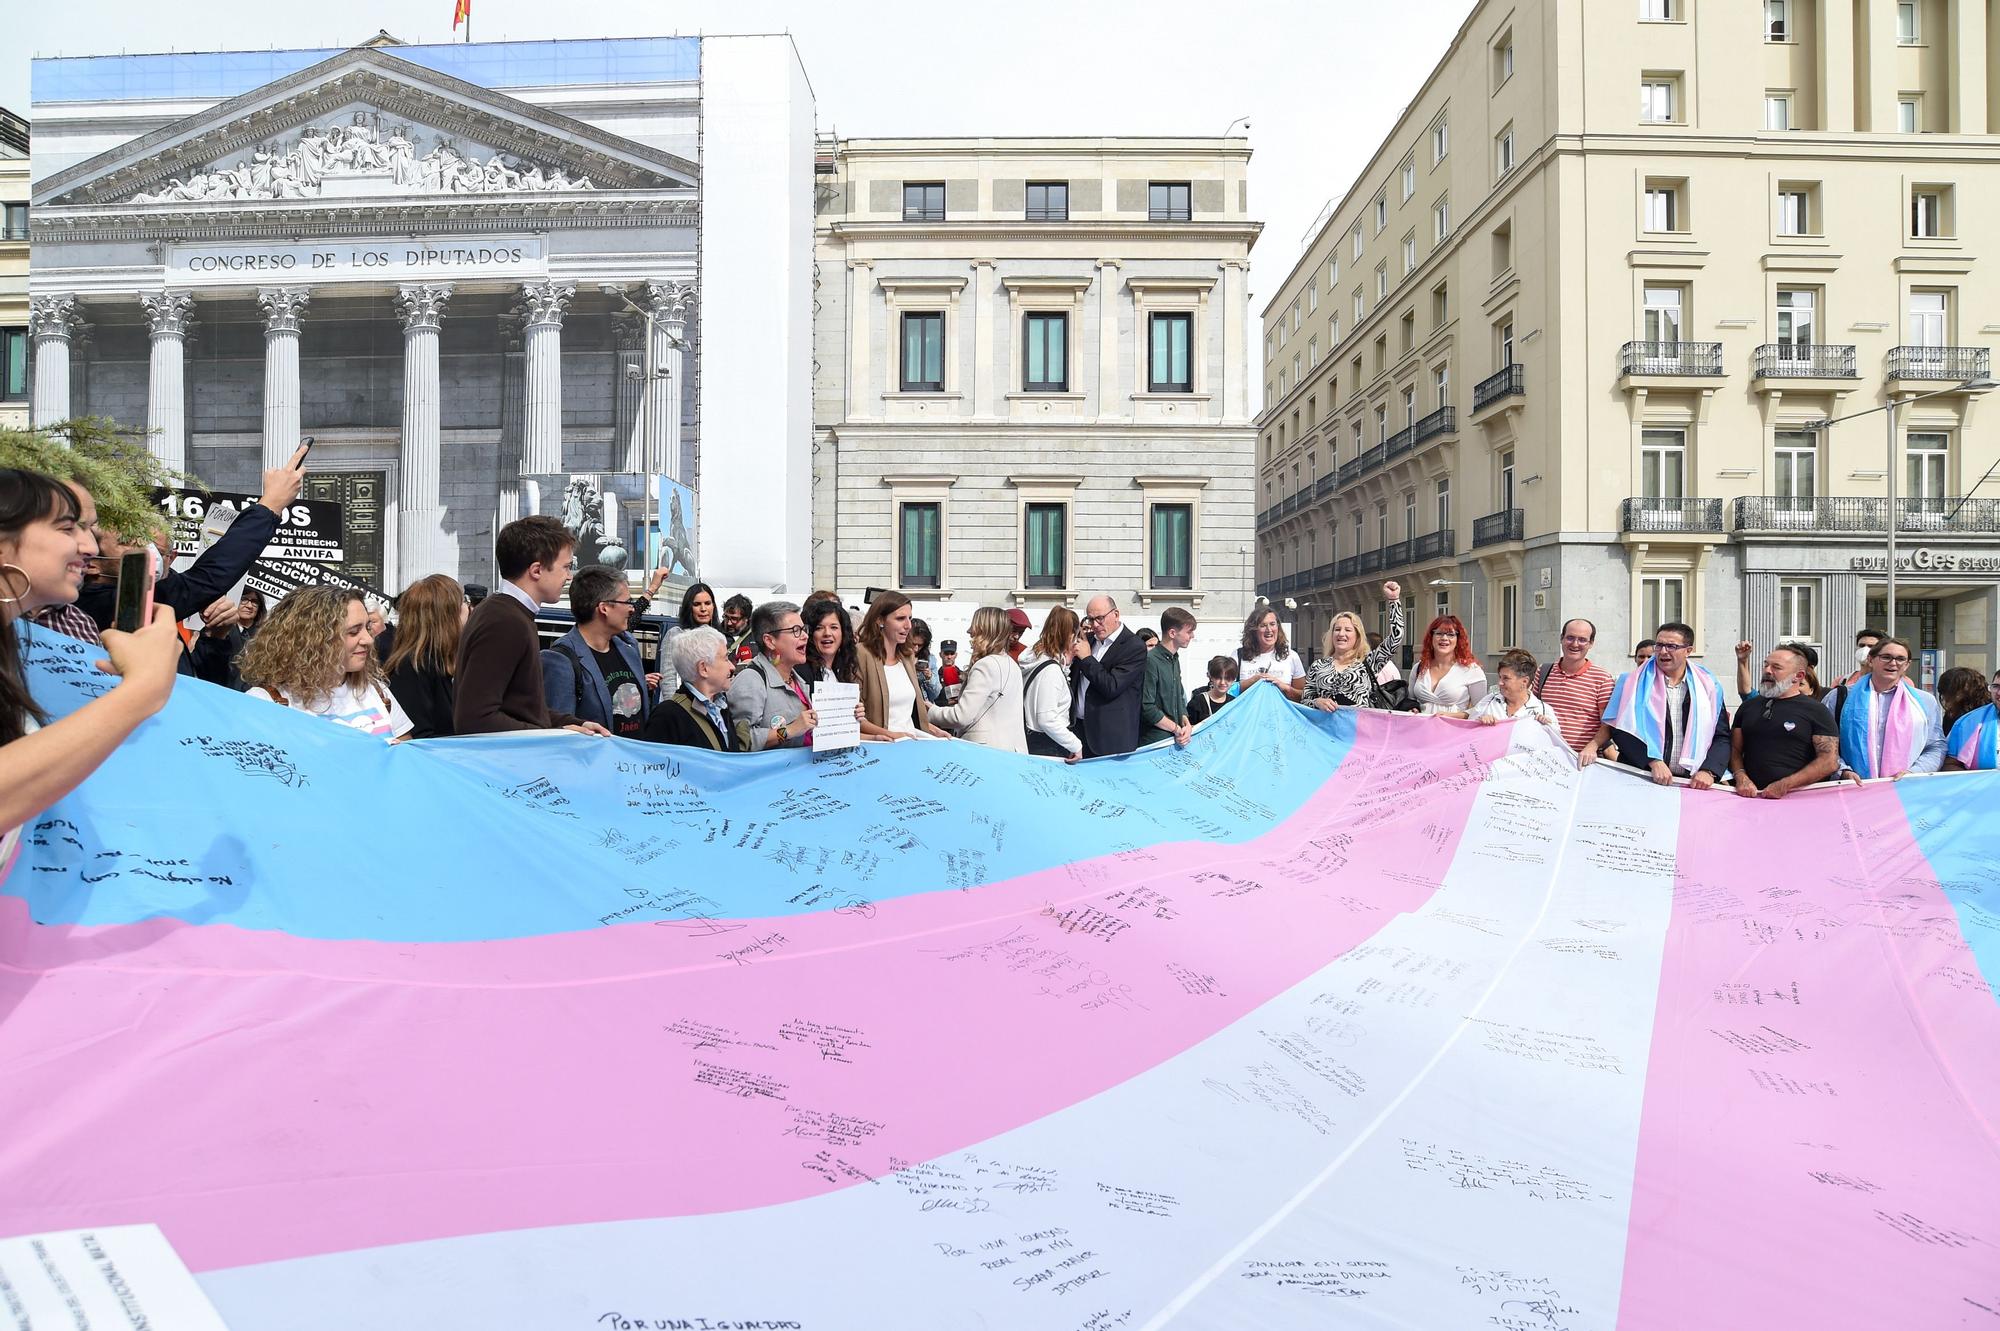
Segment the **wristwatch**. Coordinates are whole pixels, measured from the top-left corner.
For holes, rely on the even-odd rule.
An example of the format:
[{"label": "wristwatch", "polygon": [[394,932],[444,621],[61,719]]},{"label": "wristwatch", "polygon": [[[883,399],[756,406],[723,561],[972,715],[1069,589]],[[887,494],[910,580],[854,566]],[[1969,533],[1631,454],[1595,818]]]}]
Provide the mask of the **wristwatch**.
[{"label": "wristwatch", "polygon": [[772,727],[772,734],[775,739],[781,742],[789,738],[788,722],[780,718]]}]

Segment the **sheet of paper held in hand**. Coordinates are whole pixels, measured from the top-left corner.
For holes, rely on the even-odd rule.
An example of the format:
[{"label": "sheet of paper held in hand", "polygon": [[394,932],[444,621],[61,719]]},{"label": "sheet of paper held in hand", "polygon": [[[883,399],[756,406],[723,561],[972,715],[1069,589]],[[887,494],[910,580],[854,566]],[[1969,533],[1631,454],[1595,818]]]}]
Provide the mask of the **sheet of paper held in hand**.
[{"label": "sheet of paper held in hand", "polygon": [[137,1224],[0,1239],[0,1306],[21,1326],[41,1331],[88,1331],[92,1328],[147,1328],[151,1331],[228,1331],[221,1318],[156,1224]]},{"label": "sheet of paper held in hand", "polygon": [[812,689],[812,706],[818,717],[812,735],[812,749],[815,754],[841,751],[859,746],[861,739],[860,726],[854,711],[860,700],[858,685],[821,680]]}]

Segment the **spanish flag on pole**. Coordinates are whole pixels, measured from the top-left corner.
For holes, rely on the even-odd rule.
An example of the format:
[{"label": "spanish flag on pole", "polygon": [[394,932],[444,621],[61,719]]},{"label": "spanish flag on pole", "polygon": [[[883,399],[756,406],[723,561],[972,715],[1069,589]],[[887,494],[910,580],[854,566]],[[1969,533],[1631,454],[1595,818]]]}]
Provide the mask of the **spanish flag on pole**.
[{"label": "spanish flag on pole", "polygon": [[461,23],[467,24],[469,36],[469,23],[471,7],[471,0],[456,0],[453,27],[455,33]]}]

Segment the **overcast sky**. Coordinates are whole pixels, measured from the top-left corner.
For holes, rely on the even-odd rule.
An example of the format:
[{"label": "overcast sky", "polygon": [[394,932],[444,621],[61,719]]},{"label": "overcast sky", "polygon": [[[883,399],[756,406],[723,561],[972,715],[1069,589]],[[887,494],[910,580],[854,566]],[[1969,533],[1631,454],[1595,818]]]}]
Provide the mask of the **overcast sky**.
[{"label": "overcast sky", "polygon": [[[1252,311],[1258,311],[1302,250],[1303,236],[1329,198],[1345,190],[1438,58],[1475,0],[1259,0],[1231,5],[1173,0],[1014,0],[982,6],[905,0],[809,5],[747,0],[552,4],[547,0],[472,0],[478,40],[778,31],[792,32],[815,92],[821,131],[845,135],[1218,134],[1239,115],[1252,120],[1251,214],[1266,225],[1253,256]],[[247,0],[9,0],[7,55],[0,58],[0,105],[28,113],[27,55],[345,46],[367,39],[381,26],[408,42],[450,41],[453,0],[320,6]]]}]

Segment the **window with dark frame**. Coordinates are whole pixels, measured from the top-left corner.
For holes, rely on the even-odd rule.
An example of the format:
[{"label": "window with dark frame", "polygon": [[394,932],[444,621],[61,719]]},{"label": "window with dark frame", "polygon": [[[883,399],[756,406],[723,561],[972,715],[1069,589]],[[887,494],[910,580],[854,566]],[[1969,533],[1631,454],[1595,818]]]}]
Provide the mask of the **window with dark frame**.
[{"label": "window with dark frame", "polygon": [[1060,589],[1066,586],[1066,545],[1067,505],[1060,503],[1031,503],[1026,506],[1024,543],[1025,547],[1024,573],[1027,589]]},{"label": "window with dark frame", "polygon": [[944,392],[944,313],[940,311],[921,312],[905,312],[902,316],[901,332],[902,348],[900,386],[902,392]]},{"label": "window with dark frame", "polygon": [[25,203],[9,203],[4,206],[4,239],[13,241],[28,240],[29,205]]},{"label": "window with dark frame", "polygon": [[1068,221],[1067,182],[1029,182],[1026,188],[1026,221]]},{"label": "window with dark frame", "polygon": [[903,187],[903,221],[941,222],[945,220],[945,185],[940,182],[930,183],[905,183]]},{"label": "window with dark frame", "polygon": [[1164,590],[1188,590],[1192,588],[1192,505],[1185,503],[1160,503],[1151,505],[1150,586]]},{"label": "window with dark frame", "polygon": [[1068,391],[1067,372],[1067,342],[1068,314],[1063,312],[1029,312],[1024,319],[1023,392],[1064,392]]},{"label": "window with dark frame", "polygon": [[1149,188],[1148,219],[1154,221],[1191,221],[1191,188],[1188,182],[1150,182]]},{"label": "window with dark frame", "polygon": [[1157,313],[1150,316],[1148,385],[1151,392],[1192,392],[1191,353],[1192,313]]},{"label": "window with dark frame", "polygon": [[29,335],[25,328],[0,328],[0,399],[12,401],[25,399],[28,394]]},{"label": "window with dark frame", "polygon": [[906,588],[937,589],[941,588],[941,505],[936,502],[910,502],[901,505],[898,561],[899,585]]}]

